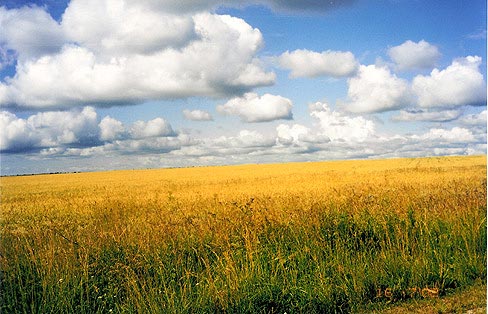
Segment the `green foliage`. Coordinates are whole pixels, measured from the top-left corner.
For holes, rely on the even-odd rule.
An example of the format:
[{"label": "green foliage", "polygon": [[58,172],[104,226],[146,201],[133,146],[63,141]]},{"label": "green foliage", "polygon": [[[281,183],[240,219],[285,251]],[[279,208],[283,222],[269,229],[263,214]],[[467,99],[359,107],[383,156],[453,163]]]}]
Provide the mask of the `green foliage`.
[{"label": "green foliage", "polygon": [[[2,272],[2,313],[44,313],[48,312],[67,313],[74,311],[81,313],[134,312],[186,312],[279,313],[346,313],[368,303],[407,299],[414,296],[408,290],[417,287],[438,288],[441,293],[453,288],[468,285],[478,278],[485,278],[486,245],[481,245],[486,239],[486,224],[481,224],[474,234],[471,221],[444,221],[437,218],[421,218],[411,211],[403,218],[395,215],[379,216],[364,213],[358,217],[324,209],[318,228],[288,225],[269,225],[258,233],[252,250],[242,248],[243,240],[229,243],[232,249],[224,252],[224,248],[200,238],[187,238],[146,249],[130,244],[108,242],[98,249],[84,248],[87,259],[87,269],[67,269],[82,262],[59,262],[66,276],[61,280],[59,272],[47,272],[44,263],[35,256],[27,254],[29,243],[12,251],[3,239],[4,251],[7,257],[16,261]],[[234,239],[245,237],[241,230],[235,230]]]}]

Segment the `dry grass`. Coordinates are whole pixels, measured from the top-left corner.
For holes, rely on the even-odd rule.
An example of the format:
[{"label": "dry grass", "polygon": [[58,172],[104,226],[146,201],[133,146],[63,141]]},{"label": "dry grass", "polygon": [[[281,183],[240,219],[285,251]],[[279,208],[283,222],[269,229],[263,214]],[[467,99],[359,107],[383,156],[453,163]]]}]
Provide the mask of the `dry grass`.
[{"label": "dry grass", "polygon": [[427,287],[440,295],[486,278],[486,156],[256,165],[67,174],[1,178],[2,199],[0,224],[1,232],[2,309],[6,312],[139,312],[194,312],[198,309],[205,312],[346,312],[423,296],[411,289]]}]

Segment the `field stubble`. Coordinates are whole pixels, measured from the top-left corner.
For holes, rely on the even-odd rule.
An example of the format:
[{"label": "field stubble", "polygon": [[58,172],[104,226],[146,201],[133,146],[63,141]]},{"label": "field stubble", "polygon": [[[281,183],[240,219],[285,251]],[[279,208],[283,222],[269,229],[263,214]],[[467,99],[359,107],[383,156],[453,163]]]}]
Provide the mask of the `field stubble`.
[{"label": "field stubble", "polygon": [[163,313],[226,312],[255,313],[344,313],[377,308],[403,300],[439,297],[455,289],[486,281],[486,156],[257,165],[66,174],[1,178],[1,313],[8,313]]}]

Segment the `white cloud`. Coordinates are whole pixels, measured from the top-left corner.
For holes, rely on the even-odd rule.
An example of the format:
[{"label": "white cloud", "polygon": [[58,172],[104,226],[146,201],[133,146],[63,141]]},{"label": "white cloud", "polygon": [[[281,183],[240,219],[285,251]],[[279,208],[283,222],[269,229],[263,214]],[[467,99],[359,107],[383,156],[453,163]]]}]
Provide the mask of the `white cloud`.
[{"label": "white cloud", "polygon": [[379,112],[398,109],[407,105],[411,102],[411,97],[408,83],[404,80],[391,73],[389,69],[385,67],[379,67],[375,65],[361,65],[356,76],[348,79],[348,100],[344,105],[344,109],[351,112],[362,113]]},{"label": "white cloud", "polygon": [[184,134],[181,134],[176,136],[165,136],[145,138],[120,140],[108,143],[106,143],[96,151],[92,151],[89,149],[84,149],[79,151],[75,149],[71,149],[67,152],[74,155],[78,155],[82,153],[87,154],[97,154],[99,155],[108,153],[125,154],[136,154],[141,155],[149,153],[167,153],[171,151],[177,150],[186,145],[192,145],[193,143],[192,139]]},{"label": "white cloud", "polygon": [[16,51],[20,62],[30,59],[57,52],[66,40],[62,28],[43,8],[35,7],[25,7],[18,9],[7,10],[6,8],[0,6],[0,46]]},{"label": "white cloud", "polygon": [[195,121],[212,121],[213,119],[210,113],[200,110],[189,110],[185,109],[184,111],[183,109],[183,114],[185,118],[185,119]]},{"label": "white cloud", "polygon": [[[264,70],[256,55],[263,44],[263,38],[259,30],[248,25],[244,20],[224,15],[201,13],[193,15],[176,16],[163,11],[153,11],[149,9],[154,3],[143,2],[101,1],[73,1],[68,8],[60,24],[51,19],[44,27],[49,29],[61,27],[64,35],[53,36],[60,40],[65,40],[61,49],[55,49],[30,60],[18,60],[15,76],[0,84],[0,104],[30,108],[64,108],[88,104],[96,106],[128,104],[151,99],[169,99],[193,96],[222,96],[239,94],[255,87],[274,84],[275,74]],[[27,45],[23,46],[16,44],[14,36],[8,36],[5,45],[21,50],[24,54],[35,54],[36,49]],[[35,41],[36,32],[24,32],[25,42]],[[15,23],[9,22],[9,29],[14,28]],[[24,8],[29,12],[33,8]],[[44,12],[45,18],[51,18]]]},{"label": "white cloud", "polygon": [[183,134],[177,134],[166,120],[158,118],[147,121],[139,120],[128,126],[117,120],[108,116],[99,121],[95,110],[92,106],[68,111],[51,111],[38,113],[30,116],[26,119],[19,118],[14,114],[4,111],[0,112],[0,128],[2,132],[0,136],[0,150],[7,153],[32,152],[38,151],[45,156],[52,155],[67,155],[71,154],[78,155],[91,155],[97,152],[117,151],[128,153],[134,153],[139,149],[141,154],[147,150],[156,150],[163,151],[175,149],[192,141],[189,137]]},{"label": "white cloud", "polygon": [[0,134],[0,151],[21,151],[34,145],[38,140],[33,137],[31,128],[24,119],[19,119],[13,114],[3,110],[0,114],[0,128],[2,131]]},{"label": "white cloud", "polygon": [[99,124],[100,132],[100,139],[103,141],[111,141],[122,138],[124,134],[126,131],[124,125],[119,121],[110,117],[111,116],[107,116],[103,118]]},{"label": "white cloud", "polygon": [[356,117],[350,117],[342,114],[336,111],[331,110],[326,103],[318,102],[310,106],[311,113],[310,114],[313,118],[317,119],[322,134],[327,136],[332,141],[359,142],[367,140],[375,135],[375,126],[373,122],[360,116]]},{"label": "white cloud", "polygon": [[[191,159],[191,163],[212,164],[252,162],[274,162],[334,159],[380,157],[411,157],[454,154],[480,154],[486,146],[486,137],[478,138],[469,130],[457,127],[450,129],[432,129],[425,133],[417,135],[380,135],[374,134],[370,131],[368,138],[364,137],[359,140],[342,136],[329,140],[319,123],[314,129],[298,124],[291,125],[281,124],[276,129],[276,137],[275,141],[259,132],[244,130],[236,136],[225,136],[215,139],[208,139],[196,145],[182,147],[182,149],[174,151],[170,154],[180,158]],[[324,104],[318,103],[312,106],[312,110],[318,111]],[[351,122],[348,127],[352,128],[356,122]]]},{"label": "white cloud", "polygon": [[479,127],[484,127],[486,130],[487,124],[487,110],[483,110],[483,111],[477,114],[473,114],[467,115],[461,118],[460,121],[461,124],[468,127],[474,127],[472,126]]},{"label": "white cloud", "polygon": [[290,145],[292,144],[296,145],[300,145],[303,141],[308,139],[311,135],[311,130],[304,126],[299,124],[295,124],[291,126],[285,124],[281,124],[276,128],[277,134],[277,143]]},{"label": "white cloud", "polygon": [[[467,116],[465,127],[455,126],[449,129],[433,128],[424,133],[412,135],[384,135],[376,133],[374,122],[361,117],[347,115],[330,109],[327,104],[318,102],[310,106],[310,114],[316,122],[310,125],[294,124],[280,124],[274,131],[272,125],[263,125],[261,130],[237,130],[236,134],[197,139],[183,133],[176,134],[165,120],[158,118],[126,125],[108,116],[98,122],[94,109],[89,107],[65,112],[46,112],[22,119],[8,112],[0,112],[0,127],[4,132],[0,133],[0,149],[9,162],[1,169],[14,169],[10,155],[15,154],[16,158],[30,158],[31,162],[21,172],[38,172],[41,164],[60,169],[104,170],[110,163],[110,168],[180,166],[253,162],[278,162],[352,158],[421,156],[455,154],[478,154],[486,152],[486,127],[481,122],[486,120],[486,111]],[[88,129],[95,137],[85,137],[84,142],[82,129]],[[66,166],[71,162],[75,168]]]},{"label": "white cloud", "polygon": [[[60,147],[44,149],[40,151],[40,155],[48,156],[51,155],[55,157],[66,157],[103,158],[108,156],[112,157],[111,165],[121,160],[123,156],[128,156],[133,155],[137,157],[136,159],[143,158],[147,155],[156,154],[166,154],[173,151],[178,150],[187,145],[194,145],[192,139],[185,135],[179,135],[172,137],[159,137],[135,139],[130,139],[116,140],[112,142],[107,142],[99,146],[83,147],[79,148],[75,147]],[[132,168],[135,163],[131,163]]]},{"label": "white cloud", "polygon": [[409,40],[398,46],[392,47],[388,50],[388,54],[390,57],[396,64],[399,70],[407,70],[431,68],[436,64],[441,55],[437,47],[423,40],[416,43],[410,40]]},{"label": "white cloud", "polygon": [[[260,3],[278,10],[293,11],[333,9],[339,5],[313,1],[299,3],[277,0],[209,1],[158,1],[150,0],[134,1],[112,0],[71,0],[60,21],[55,21],[43,7],[26,7],[14,10],[0,9],[0,35],[1,66],[7,64],[12,56],[17,56],[16,74],[0,83],[0,105],[28,109],[50,110],[84,105],[101,106],[126,105],[148,100],[181,98],[195,96],[225,97],[249,92],[256,87],[272,85],[275,81],[275,73],[266,71],[256,54],[264,44],[261,32],[241,19],[225,15],[205,13],[214,10],[219,6],[239,6]],[[332,69],[331,75],[344,75],[348,68]],[[348,55],[329,52],[349,62]]]},{"label": "white cloud", "polygon": [[[255,130],[241,130],[237,136],[223,136],[213,139],[206,139],[198,145],[185,147],[172,153],[176,155],[201,158],[212,156],[213,157],[232,156],[232,160],[243,162],[253,162],[248,156],[254,156],[255,160],[269,160],[282,161],[297,158],[304,160],[304,154],[313,159],[312,154],[318,154],[316,158],[323,158],[320,152],[337,151],[337,156],[350,150],[355,150],[359,155],[364,141],[376,141],[375,128],[374,123],[361,117],[350,117],[331,110],[326,104],[320,102],[311,105],[311,116],[318,122],[310,127],[299,124],[281,124],[276,127],[275,131],[259,132]],[[349,152],[351,156],[359,156],[355,153]],[[225,159],[227,164],[230,159]],[[303,156],[298,158],[299,154]]]},{"label": "white cloud", "polygon": [[272,138],[263,136],[262,134],[256,131],[252,130],[240,130],[238,135],[233,137],[223,136],[219,137],[212,141],[214,146],[220,147],[243,148],[258,148],[269,147],[274,145],[274,141]]},{"label": "white cloud", "polygon": [[486,105],[486,84],[479,70],[481,62],[481,57],[475,56],[469,56],[467,57],[454,60],[450,66],[443,70],[434,69],[429,76],[425,76],[419,75],[415,77],[412,84],[412,88],[418,99],[418,105],[425,108],[436,107],[451,107],[467,105]]},{"label": "white cloud", "polygon": [[67,112],[55,111],[57,112],[42,112],[32,116],[27,119],[27,123],[35,129],[41,139],[40,145],[44,147],[49,146],[53,146],[63,144],[70,144],[83,146],[92,145],[98,141],[99,131],[97,118],[97,114],[93,107],[86,107],[81,110],[74,110]]},{"label": "white cloud", "polygon": [[161,118],[156,118],[152,120],[145,121],[140,120],[133,123],[131,127],[129,133],[130,131],[131,138],[136,139],[148,138],[153,137],[170,137],[176,135],[171,126],[168,122]]},{"label": "white cloud", "polygon": [[235,136],[227,135],[214,138],[207,138],[197,142],[194,142],[195,145],[188,145],[176,151],[172,151],[172,155],[176,156],[181,159],[181,157],[190,158],[198,158],[199,162],[206,160],[216,158],[226,160],[226,163],[232,163],[231,159],[239,159],[243,160],[244,156],[254,155],[267,152],[275,145],[275,138],[271,135],[266,136],[259,132],[254,130],[248,130],[244,129],[239,131]]},{"label": "white cloud", "polygon": [[292,52],[287,51],[277,58],[281,67],[291,70],[290,77],[316,77],[320,76],[345,77],[351,76],[356,72],[359,65],[354,56],[351,52],[332,51],[328,50],[320,53],[304,49],[302,50],[296,50]]},{"label": "white cloud", "polygon": [[430,111],[419,109],[416,110],[414,109],[412,110],[401,110],[398,115],[392,117],[392,121],[422,121],[441,122],[445,122],[454,120],[460,117],[463,111],[457,110]]},{"label": "white cloud", "polygon": [[240,97],[233,98],[223,105],[217,106],[217,111],[222,114],[235,115],[239,116],[242,121],[247,122],[264,122],[281,119],[292,119],[292,101],[279,95],[264,94],[262,97],[255,93],[247,93]]},{"label": "white cloud", "polygon": [[1,119],[2,138],[1,143],[1,151],[17,151],[30,150],[41,147],[50,147],[62,145],[87,146],[98,144],[99,130],[97,120],[97,115],[92,107],[86,107],[82,110],[76,110],[65,112],[58,111],[52,112],[42,112],[31,116],[26,119],[22,119],[6,111],[2,112]]},{"label": "white cloud", "polygon": [[464,143],[471,142],[475,140],[473,133],[469,130],[465,128],[454,127],[450,130],[434,128],[429,130],[429,132],[424,134],[420,136],[421,139],[430,141],[437,140],[455,143]]},{"label": "white cloud", "polygon": [[102,64],[97,63],[95,55],[85,48],[73,46],[65,46],[59,54],[44,56],[34,61],[18,64],[16,76],[5,86],[6,103],[14,103],[23,107],[41,109],[51,107],[55,108],[73,106],[85,103],[101,104],[117,101],[121,102],[132,101],[142,98],[144,87],[137,84],[138,77],[130,75],[135,73],[131,70],[139,64],[129,64],[124,60],[114,60],[110,63]]},{"label": "white cloud", "polygon": [[185,46],[191,40],[196,38],[195,26],[190,14],[178,15],[169,13],[159,10],[155,10],[149,5],[143,1],[111,1],[89,0],[71,0],[63,16],[62,25],[68,38],[84,47],[86,47],[97,54],[112,56],[132,54],[136,53],[141,54],[151,53],[165,48]]}]

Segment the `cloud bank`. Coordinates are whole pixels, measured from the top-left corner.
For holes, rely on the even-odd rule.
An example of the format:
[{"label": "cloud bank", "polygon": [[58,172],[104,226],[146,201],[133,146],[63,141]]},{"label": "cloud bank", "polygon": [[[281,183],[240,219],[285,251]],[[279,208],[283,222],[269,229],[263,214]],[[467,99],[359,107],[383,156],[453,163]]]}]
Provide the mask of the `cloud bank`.
[{"label": "cloud bank", "polygon": [[228,164],[248,162],[274,162],[375,157],[410,157],[432,155],[467,154],[483,154],[486,150],[486,110],[476,114],[460,115],[457,125],[449,127],[432,127],[414,134],[387,134],[379,132],[376,121],[334,110],[326,103],[318,102],[310,105],[309,115],[313,122],[310,126],[297,123],[282,123],[266,132],[248,129],[238,130],[225,135],[201,138],[195,137],[180,131],[175,131],[167,120],[159,117],[149,120],[125,124],[109,116],[100,119],[93,107],[63,111],[48,111],[32,115],[24,119],[6,111],[0,112],[0,128],[6,132],[0,133],[0,149],[5,159],[10,156],[33,161],[37,164],[49,161],[66,166],[63,171],[70,171],[105,169],[103,164],[108,162],[116,168],[178,166]]},{"label": "cloud bank", "polygon": [[85,107],[81,109],[75,109],[68,111],[55,111],[41,112],[30,116],[26,119],[19,118],[14,114],[4,111],[0,112],[0,127],[3,131],[0,136],[0,153],[18,153],[39,152],[44,155],[70,151],[92,151],[99,150],[103,147],[108,148],[117,147],[120,151],[124,148],[135,152],[144,153],[144,149],[165,149],[163,144],[168,143],[179,148],[177,144],[182,135],[175,132],[167,121],[159,117],[148,121],[139,120],[127,126],[121,122],[108,116],[99,121],[98,115],[93,107]]}]

